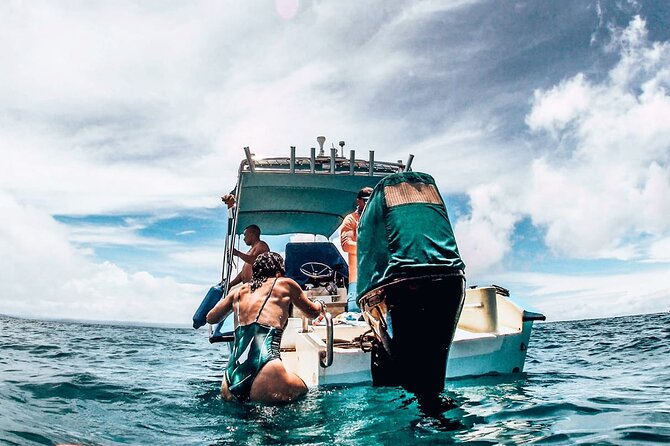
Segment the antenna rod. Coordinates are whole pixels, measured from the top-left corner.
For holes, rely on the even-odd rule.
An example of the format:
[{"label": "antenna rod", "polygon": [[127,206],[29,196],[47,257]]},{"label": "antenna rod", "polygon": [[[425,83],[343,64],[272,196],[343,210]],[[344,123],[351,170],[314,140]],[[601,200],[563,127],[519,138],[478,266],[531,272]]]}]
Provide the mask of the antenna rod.
[{"label": "antenna rod", "polygon": [[323,136],[318,136],[317,139],[317,141],[319,145],[320,150],[319,151],[319,156],[323,156],[324,155],[324,151],[323,146],[325,142],[326,138]]},{"label": "antenna rod", "polygon": [[374,168],[374,152],[375,151],[371,150],[369,152],[369,176],[373,176]]},{"label": "antenna rod", "polygon": [[351,149],[353,150],[350,150],[350,175],[354,175],[355,161],[355,150]]},{"label": "antenna rod", "polygon": [[335,174],[336,160],[337,153],[337,149],[335,148],[331,148],[330,165],[330,172],[331,174]]}]

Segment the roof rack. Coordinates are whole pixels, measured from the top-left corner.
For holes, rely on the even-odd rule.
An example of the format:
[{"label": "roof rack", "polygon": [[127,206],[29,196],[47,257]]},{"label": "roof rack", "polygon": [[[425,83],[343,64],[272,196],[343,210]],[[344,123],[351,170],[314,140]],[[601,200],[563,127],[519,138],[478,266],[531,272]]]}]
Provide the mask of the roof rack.
[{"label": "roof rack", "polygon": [[356,159],[355,150],[351,150],[349,158],[337,155],[337,149],[331,148],[330,156],[320,155],[316,157],[316,148],[311,148],[310,157],[295,157],[295,147],[291,147],[291,155],[287,157],[276,157],[255,159],[248,147],[244,147],[246,159],[241,162],[240,172],[255,172],[259,170],[266,172],[282,172],[311,174],[356,175],[383,176],[393,173],[411,171],[411,166],[413,155],[409,156],[408,162],[404,165],[401,161],[395,162],[382,162],[374,160],[374,151],[370,150],[368,159]]}]

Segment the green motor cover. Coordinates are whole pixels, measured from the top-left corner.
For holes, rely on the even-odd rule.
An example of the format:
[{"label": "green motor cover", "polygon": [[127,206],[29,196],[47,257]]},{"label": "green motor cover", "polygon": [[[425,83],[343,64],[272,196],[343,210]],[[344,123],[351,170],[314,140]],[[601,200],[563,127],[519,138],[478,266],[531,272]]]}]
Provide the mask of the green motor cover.
[{"label": "green motor cover", "polygon": [[374,189],[359,222],[357,244],[358,266],[358,300],[365,296],[368,292],[393,282],[425,276],[449,275],[464,270],[465,266],[460,256],[446,207],[440,195],[432,175],[416,172],[403,172],[384,177]]}]

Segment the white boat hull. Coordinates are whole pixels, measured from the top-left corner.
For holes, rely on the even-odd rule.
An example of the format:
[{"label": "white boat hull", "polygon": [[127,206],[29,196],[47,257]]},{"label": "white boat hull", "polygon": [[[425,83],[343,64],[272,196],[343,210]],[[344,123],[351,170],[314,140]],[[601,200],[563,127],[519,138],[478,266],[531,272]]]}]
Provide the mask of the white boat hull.
[{"label": "white boat hull", "polygon": [[[447,364],[447,379],[497,374],[519,373],[523,371],[533,320],[544,319],[541,315],[528,316],[526,312],[506,297],[497,293],[493,286],[467,290],[464,308],[451,346]],[[299,375],[308,386],[372,383],[371,368],[371,353],[355,346],[333,348],[333,364],[329,367],[323,367],[320,361],[321,355],[326,349],[326,328],[322,326],[311,327],[309,332],[303,334],[301,319],[292,318],[285,332],[282,344],[282,359],[287,369]],[[368,331],[368,326],[335,325],[333,337],[337,340],[350,341]]]}]

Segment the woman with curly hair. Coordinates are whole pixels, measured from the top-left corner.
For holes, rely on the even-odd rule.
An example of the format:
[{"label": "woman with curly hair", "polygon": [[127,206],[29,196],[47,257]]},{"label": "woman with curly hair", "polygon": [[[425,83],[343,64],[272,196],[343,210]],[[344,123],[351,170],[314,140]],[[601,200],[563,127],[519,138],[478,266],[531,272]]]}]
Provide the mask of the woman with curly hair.
[{"label": "woman with curly hair", "polygon": [[232,312],[234,313],[234,345],[228,365],[225,371],[221,389],[222,396],[228,400],[253,401],[276,403],[292,401],[304,395],[308,390],[301,378],[285,369],[280,358],[280,347],[282,335],[289,318],[289,306],[291,302],[306,315],[316,317],[323,309],[321,303],[308,300],[299,285],[292,279],[283,277],[285,271],[283,258],[275,252],[267,252],[258,256],[254,262],[252,270],[252,279],[247,283],[232,291],[207,314],[207,322],[213,324],[218,323]]}]

